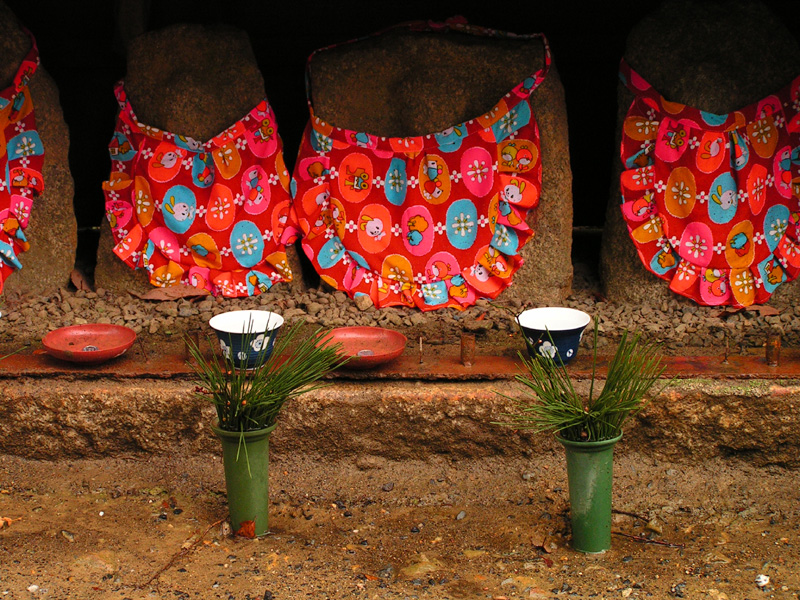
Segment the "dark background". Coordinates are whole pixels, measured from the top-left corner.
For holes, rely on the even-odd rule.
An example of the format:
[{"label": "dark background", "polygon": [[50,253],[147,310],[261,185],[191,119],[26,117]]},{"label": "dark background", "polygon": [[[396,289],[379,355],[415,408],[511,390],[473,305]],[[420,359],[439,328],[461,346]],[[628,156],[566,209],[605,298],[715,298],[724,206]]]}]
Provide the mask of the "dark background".
[{"label": "dark background", "polygon": [[[320,47],[362,36],[403,21],[421,19],[440,21],[461,14],[474,24],[522,34],[545,32],[566,94],[573,178],[574,227],[590,231],[602,228],[611,188],[610,173],[616,156],[615,139],[617,68],[630,28],[659,3],[563,1],[502,3],[491,0],[426,2],[278,2],[247,0],[214,1],[206,0],[141,0],[138,5],[146,7],[146,28],[151,30],[182,22],[227,23],[247,31],[265,81],[266,92],[274,108],[283,142],[287,167],[291,170],[308,115],[303,74],[308,55]],[[119,7],[137,0],[57,2],[41,0],[7,0],[8,5],[37,38],[42,64],[59,86],[63,113],[70,130],[70,167],[75,184],[75,208],[79,229],[78,264],[88,271],[92,269],[104,202],[101,186],[110,169],[107,145],[112,133],[117,109],[112,86],[125,75],[125,58],[118,25]],[[780,17],[796,23],[796,0],[773,0],[764,3]]]}]

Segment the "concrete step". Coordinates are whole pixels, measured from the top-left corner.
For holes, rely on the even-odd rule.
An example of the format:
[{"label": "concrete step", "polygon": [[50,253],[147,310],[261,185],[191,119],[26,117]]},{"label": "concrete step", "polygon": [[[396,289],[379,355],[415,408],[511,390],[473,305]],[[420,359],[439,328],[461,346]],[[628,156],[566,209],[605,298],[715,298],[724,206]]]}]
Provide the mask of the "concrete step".
[{"label": "concrete step", "polygon": [[[398,362],[368,371],[336,372],[325,389],[300,396],[286,405],[272,439],[286,452],[332,457],[371,455],[394,460],[423,459],[430,456],[476,457],[533,455],[553,446],[552,436],[514,430],[494,424],[514,407],[509,397],[521,397],[525,388],[514,379],[522,364],[505,356],[478,356],[472,368],[458,364],[457,349],[443,346],[422,358],[406,355]],[[42,459],[66,457],[107,457],[131,454],[214,451],[218,446],[209,426],[215,417],[212,405],[195,394],[191,371],[181,353],[142,356],[133,351],[102,366],[83,366],[63,363],[43,354],[12,356],[0,362],[0,453]],[[667,377],[676,377],[625,429],[625,445],[638,452],[671,460],[700,461],[722,456],[742,456],[756,465],[775,464],[800,468],[800,380],[797,357],[785,354],[779,367],[769,367],[762,356],[698,357],[669,357]],[[580,391],[588,392],[591,365],[589,356],[580,356],[568,366]],[[603,377],[606,358],[600,358],[598,376]]]}]

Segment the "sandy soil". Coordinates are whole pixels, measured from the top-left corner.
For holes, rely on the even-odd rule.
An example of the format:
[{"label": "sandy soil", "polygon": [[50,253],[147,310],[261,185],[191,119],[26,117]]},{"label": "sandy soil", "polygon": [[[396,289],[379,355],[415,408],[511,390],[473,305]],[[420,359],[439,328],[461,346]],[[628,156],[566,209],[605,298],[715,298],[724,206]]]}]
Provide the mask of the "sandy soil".
[{"label": "sandy soil", "polygon": [[584,555],[571,549],[565,471],[562,452],[554,447],[551,453],[520,460],[460,460],[436,456],[425,462],[390,462],[371,455],[335,462],[304,456],[286,457],[273,448],[271,475],[270,535],[256,541],[229,536],[224,481],[219,456],[144,456],[96,461],[35,462],[4,456],[0,464],[0,598],[117,598],[121,599],[180,598],[266,599],[329,598],[399,599],[628,598],[791,599],[800,595],[800,554],[797,549],[800,524],[800,474],[774,467],[759,470],[740,462],[676,464],[618,449],[615,466],[613,549],[602,555]]}]

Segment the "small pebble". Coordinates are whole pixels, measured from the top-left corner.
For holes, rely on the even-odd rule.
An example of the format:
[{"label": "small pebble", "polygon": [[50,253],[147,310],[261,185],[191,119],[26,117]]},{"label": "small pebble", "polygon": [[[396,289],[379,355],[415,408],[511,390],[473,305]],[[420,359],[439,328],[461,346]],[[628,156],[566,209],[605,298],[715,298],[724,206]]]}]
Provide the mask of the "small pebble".
[{"label": "small pebble", "polygon": [[391,482],[389,482],[382,485],[382,491],[387,492],[392,491],[395,485]]},{"label": "small pebble", "polygon": [[462,511],[459,512],[456,517],[456,520],[463,520],[466,516],[466,512],[462,510]]},{"label": "small pebble", "polygon": [[685,597],[685,592],[686,584],[682,582],[676,584],[671,587],[670,591],[672,595],[676,597],[681,598]]},{"label": "small pebble", "polygon": [[763,574],[759,574],[756,578],[755,581],[756,585],[761,588],[765,587],[769,584],[770,580],[769,576]]}]

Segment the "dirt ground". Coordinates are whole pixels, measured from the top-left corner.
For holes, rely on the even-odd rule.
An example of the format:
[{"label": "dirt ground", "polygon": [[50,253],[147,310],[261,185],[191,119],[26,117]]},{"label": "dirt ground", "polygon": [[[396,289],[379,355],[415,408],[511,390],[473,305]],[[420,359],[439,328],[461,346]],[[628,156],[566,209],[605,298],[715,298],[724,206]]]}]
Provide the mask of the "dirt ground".
[{"label": "dirt ground", "polygon": [[216,598],[242,600],[317,598],[409,599],[628,598],[791,599],[800,595],[800,474],[776,467],[756,469],[743,462],[721,461],[704,464],[676,464],[618,449],[616,457],[612,549],[602,555],[585,555],[570,549],[567,485],[562,451],[554,447],[551,453],[515,460],[432,458],[428,461],[391,462],[371,455],[334,462],[306,456],[286,457],[274,448],[271,466],[270,535],[254,540],[231,537],[226,529],[226,498],[219,456],[137,456],[121,459],[37,462],[2,455],[0,462],[0,599],[75,598],[87,599]]}]

